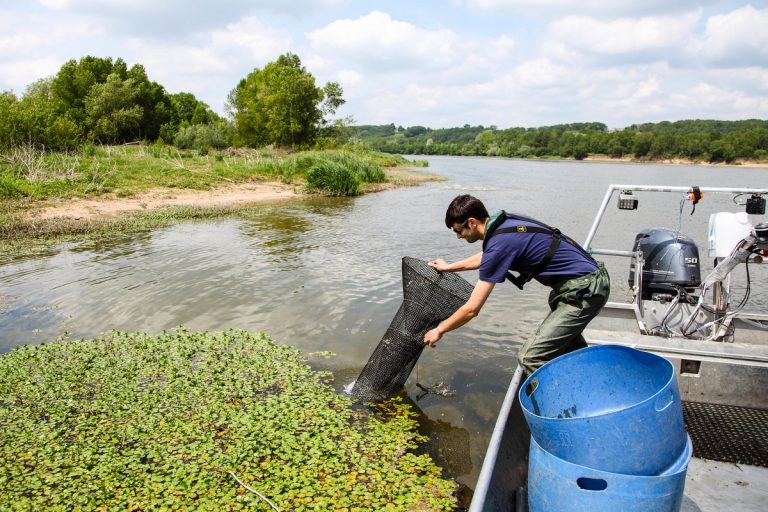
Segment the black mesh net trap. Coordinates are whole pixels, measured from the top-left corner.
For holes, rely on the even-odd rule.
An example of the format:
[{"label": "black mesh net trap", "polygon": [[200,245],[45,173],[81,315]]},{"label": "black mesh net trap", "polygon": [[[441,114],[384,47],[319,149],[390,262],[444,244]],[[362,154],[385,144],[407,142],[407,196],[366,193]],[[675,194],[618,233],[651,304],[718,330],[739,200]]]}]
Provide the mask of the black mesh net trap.
[{"label": "black mesh net trap", "polygon": [[402,261],[403,301],[386,332],[361,372],[352,389],[352,394],[363,401],[380,401],[391,397],[401,390],[415,365],[424,347],[423,338],[427,331],[437,326],[438,323],[452,314],[469,299],[473,288],[471,284],[453,272],[439,273],[422,260],[406,257]]}]

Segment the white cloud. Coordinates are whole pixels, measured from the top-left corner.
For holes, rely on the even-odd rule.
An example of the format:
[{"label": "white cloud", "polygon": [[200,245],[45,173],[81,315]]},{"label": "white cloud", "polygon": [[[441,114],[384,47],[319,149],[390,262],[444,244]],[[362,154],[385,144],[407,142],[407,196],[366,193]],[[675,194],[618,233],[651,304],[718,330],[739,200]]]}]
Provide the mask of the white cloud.
[{"label": "white cloud", "polygon": [[338,115],[350,115],[362,123],[378,122],[439,127],[472,124],[507,126],[535,126],[583,120],[603,121],[613,127],[652,120],[700,117],[721,118],[764,117],[768,89],[768,9],[753,7],[744,2],[668,0],[599,2],[595,0],[457,0],[438,10],[397,1],[369,12],[361,5],[342,0],[223,0],[219,3],[135,0],[41,0],[37,2],[3,2],[0,11],[0,90],[11,88],[18,93],[35,80],[55,73],[66,60],[91,55],[123,58],[128,64],[141,63],[151,77],[172,92],[189,91],[219,111],[229,91],[248,73],[289,50],[298,54],[319,85],[330,80],[341,83],[347,103]]},{"label": "white cloud", "polygon": [[727,14],[712,16],[707,20],[705,35],[698,50],[699,57],[706,62],[713,63],[721,67],[740,67],[758,65],[768,66],[768,8],[760,10],[748,5]]},{"label": "white cloud", "polygon": [[0,35],[0,54],[5,55],[15,55],[32,53],[37,49],[48,45],[47,39],[43,37],[42,34],[17,32],[12,34],[5,35]]},{"label": "white cloud", "polygon": [[268,26],[253,17],[246,17],[240,21],[227,25],[225,29],[215,31],[200,39],[197,44],[161,43],[152,40],[134,39],[128,44],[132,51],[132,58],[145,65],[151,79],[160,83],[173,92],[184,91],[191,92],[215,109],[220,111],[227,94],[239,81],[255,68],[260,67],[289,50],[292,37],[285,31]]},{"label": "white cloud", "polygon": [[261,22],[256,17],[247,17],[235,23],[230,24],[223,30],[216,30],[211,35],[211,50],[224,60],[233,61],[247,58],[254,66],[264,64],[270,57],[276,57],[290,48],[292,39],[289,33],[281,29],[272,27]]},{"label": "white cloud", "polygon": [[50,9],[89,17],[109,26],[110,30],[133,36],[143,34],[165,39],[202,31],[230,23],[257,12],[286,15],[298,18],[309,16],[318,12],[343,5],[347,0],[219,0],[215,2],[209,2],[197,0],[109,0],[40,0],[41,4]]},{"label": "white cloud", "polygon": [[363,67],[378,68],[385,66],[388,72],[417,67],[439,67],[455,62],[454,48],[457,42],[457,35],[449,30],[428,31],[409,23],[392,19],[389,14],[378,11],[372,12],[355,20],[349,19],[338,20],[307,34],[313,50],[328,55],[333,54],[345,60],[354,62]]},{"label": "white cloud", "polygon": [[68,20],[64,23],[59,20],[38,19],[31,14],[0,9],[0,90],[11,89],[18,94],[23,93],[27,86],[36,80],[50,76],[56,73],[65,61],[76,56],[66,53],[72,41],[76,41],[90,34],[99,33],[82,20]]},{"label": "white cloud", "polygon": [[602,21],[580,16],[570,16],[554,22],[549,26],[549,37],[561,48],[576,52],[583,55],[596,57],[631,56],[633,60],[656,60],[679,54],[693,34],[700,17],[700,13],[688,13],[680,16],[666,17],[624,18],[607,21]]},{"label": "white cloud", "polygon": [[363,82],[363,78],[361,74],[355,71],[341,69],[337,74],[338,80],[343,87],[356,86]]},{"label": "white cloud", "polygon": [[426,87],[418,85],[410,85],[406,90],[405,96],[409,105],[417,106],[418,110],[427,111],[436,108],[443,104],[443,89],[440,87]]},{"label": "white cloud", "polygon": [[667,15],[671,13],[682,12],[720,3],[722,0],[646,0],[640,1],[632,0],[476,0],[460,0],[454,3],[465,5],[471,9],[509,14],[522,12],[533,14],[546,19],[555,19],[570,15],[588,16],[598,18],[607,18],[645,16],[661,14]]},{"label": "white cloud", "polygon": [[698,117],[717,117],[721,118],[724,111],[731,112],[731,118],[764,118],[768,116],[768,98],[764,96],[750,96],[740,91],[718,87],[708,83],[699,83],[688,90],[670,95],[669,102],[665,111],[679,112],[682,117],[684,112],[696,112],[702,115]]},{"label": "white cloud", "polygon": [[27,86],[39,79],[53,75],[58,71],[61,66],[60,60],[54,57],[46,56],[38,58],[29,58],[0,62],[0,84],[4,84],[0,91],[7,87],[11,89],[19,96],[26,90]]},{"label": "white cloud", "polygon": [[742,91],[747,94],[768,97],[768,69],[754,66],[743,68],[732,68],[724,72],[718,69],[713,69],[702,73],[703,78],[709,83],[715,84],[723,88]]},{"label": "white cloud", "polygon": [[571,83],[571,70],[564,66],[556,64],[547,59],[536,59],[523,62],[514,69],[509,77],[517,87],[529,89],[542,88],[557,86],[563,87]]}]

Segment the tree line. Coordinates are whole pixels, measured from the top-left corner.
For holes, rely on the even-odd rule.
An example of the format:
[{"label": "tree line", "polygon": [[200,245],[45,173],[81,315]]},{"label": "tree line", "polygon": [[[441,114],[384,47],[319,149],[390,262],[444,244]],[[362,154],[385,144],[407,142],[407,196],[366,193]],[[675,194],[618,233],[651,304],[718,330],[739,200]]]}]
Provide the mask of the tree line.
[{"label": "tree line", "polygon": [[226,107],[230,117],[225,119],[189,92],[170,93],[160,84],[150,80],[143,65],[135,64],[129,68],[124,60],[89,56],[66,62],[54,76],[40,79],[31,84],[19,98],[11,91],[0,92],[0,149],[26,144],[56,151],[74,150],[84,144],[121,144],[139,141],[151,142],[162,141],[179,147],[206,150],[211,147],[276,145],[298,147],[312,144],[325,128],[333,126],[328,119],[344,103],[342,88],[334,81],[318,87],[313,76],[303,67],[298,56],[288,52],[261,69],[255,69],[239,82],[228,96]]},{"label": "tree line", "polygon": [[536,128],[519,127],[499,129],[495,126],[466,126],[453,128],[431,129],[423,126],[363,125],[352,127],[353,134],[374,149],[385,152],[404,154],[492,156],[523,158],[566,158],[583,159],[591,155],[603,155],[613,158],[627,157],[642,160],[686,159],[691,161],[732,163],[738,160],[768,160],[768,120],[753,119],[740,121],[694,120],[637,124],[618,130],[609,130],[605,124],[596,122],[563,124]]},{"label": "tree line", "polygon": [[535,128],[470,126],[436,129],[421,126],[369,125],[351,126],[351,118],[331,121],[338,108],[345,103],[341,86],[334,81],[318,86],[297,55],[288,52],[261,68],[256,68],[233,87],[226,100],[224,118],[189,92],[170,93],[160,84],[150,79],[141,63],[129,67],[124,60],[89,56],[66,62],[55,75],[37,80],[18,98],[12,91],[0,92],[0,149],[25,144],[56,151],[69,151],[86,144],[121,144],[139,141],[166,143],[207,152],[209,148],[278,146],[296,148],[339,146],[353,139],[374,150],[399,154],[420,154],[583,159],[591,155],[648,160],[680,159],[728,163],[740,160],[768,160],[768,120],[735,121],[699,120],[638,124],[612,131],[600,122],[569,123]]}]

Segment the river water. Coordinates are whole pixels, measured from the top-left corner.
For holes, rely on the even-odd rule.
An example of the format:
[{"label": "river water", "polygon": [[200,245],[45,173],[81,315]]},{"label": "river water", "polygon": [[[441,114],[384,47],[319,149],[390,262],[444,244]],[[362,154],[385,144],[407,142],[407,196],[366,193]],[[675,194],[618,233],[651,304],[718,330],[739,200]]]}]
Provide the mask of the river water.
[{"label": "river water", "polygon": [[[430,172],[445,176],[448,181],[386,191],[355,198],[309,198],[265,206],[242,217],[180,224],[144,234],[60,247],[43,256],[19,259],[0,254],[0,354],[19,344],[45,342],[67,333],[73,337],[94,337],[112,329],[154,332],[182,325],[192,330],[243,329],[268,332],[276,341],[296,346],[307,352],[332,351],[336,357],[312,362],[316,367],[333,371],[340,390],[358,375],[401,303],[401,257],[431,259],[439,256],[451,261],[466,257],[481,248],[458,239],[442,224],[446,206],[459,193],[471,193],[482,199],[490,210],[504,209],[533,215],[583,241],[609,184],[646,184],[713,187],[768,187],[768,169],[449,157],[428,157]],[[428,449],[453,477],[470,488],[474,486],[498,410],[516,364],[515,353],[546,313],[546,288],[531,282],[523,294],[510,284],[498,285],[477,320],[445,336],[435,349],[426,349],[406,388],[418,412],[422,430],[429,435]],[[666,194],[662,199],[639,192],[640,208],[635,212],[617,211],[613,202],[592,246],[630,250],[637,231],[656,226],[676,228],[698,240],[704,272],[712,267],[706,255],[706,230],[710,212],[735,210],[731,196],[706,196],[691,216],[691,202],[681,203],[682,194]],[[619,258],[606,258],[613,282],[613,300],[626,300],[628,262]],[[766,307],[768,300],[755,281],[765,283],[766,269],[757,270],[748,310]],[[452,397],[428,395],[418,400],[417,380],[426,386],[442,382],[457,393]],[[463,275],[472,283],[477,279],[476,271]]]}]

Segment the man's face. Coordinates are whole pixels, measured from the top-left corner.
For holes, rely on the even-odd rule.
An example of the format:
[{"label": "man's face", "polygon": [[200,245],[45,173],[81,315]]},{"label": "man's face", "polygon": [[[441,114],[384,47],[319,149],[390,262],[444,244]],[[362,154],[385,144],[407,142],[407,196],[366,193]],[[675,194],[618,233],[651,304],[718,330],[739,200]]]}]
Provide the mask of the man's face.
[{"label": "man's face", "polygon": [[469,243],[473,243],[481,238],[477,228],[478,223],[476,219],[470,217],[462,223],[455,223],[452,228],[458,238],[466,240]]}]

